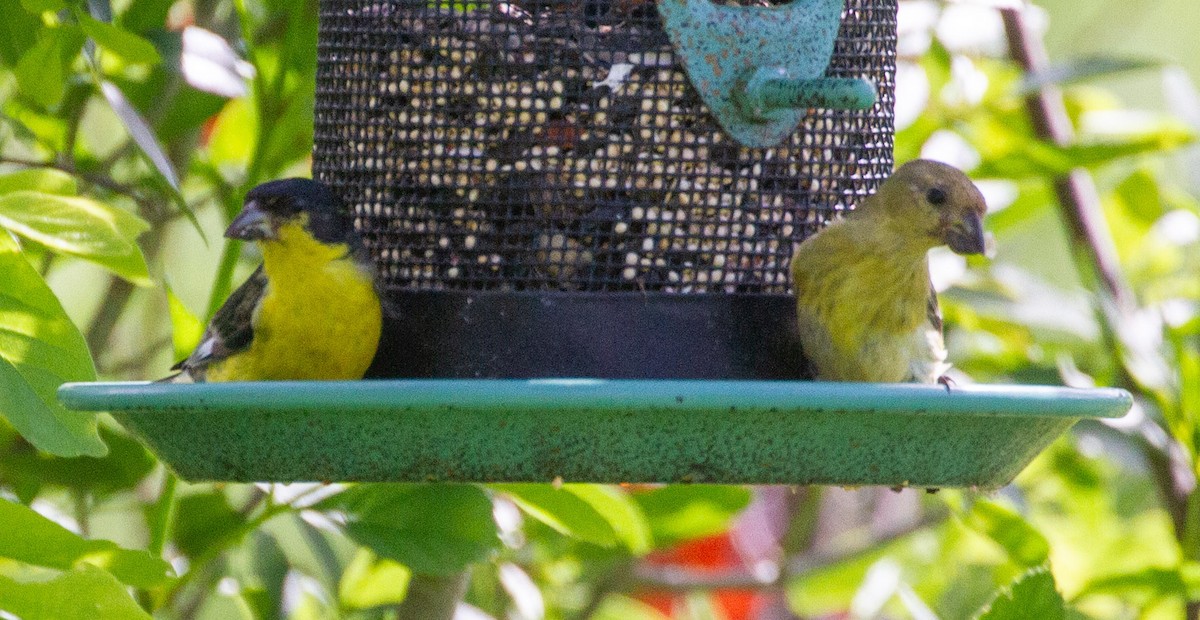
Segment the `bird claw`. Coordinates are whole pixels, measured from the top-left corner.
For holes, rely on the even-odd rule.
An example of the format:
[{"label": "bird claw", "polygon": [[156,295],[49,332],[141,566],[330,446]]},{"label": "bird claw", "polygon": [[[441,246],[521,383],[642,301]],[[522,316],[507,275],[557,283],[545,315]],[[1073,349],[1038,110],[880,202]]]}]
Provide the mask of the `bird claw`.
[{"label": "bird claw", "polygon": [[956,385],[955,381],[947,375],[942,375],[937,379],[937,383],[944,386],[949,394],[952,387]]}]

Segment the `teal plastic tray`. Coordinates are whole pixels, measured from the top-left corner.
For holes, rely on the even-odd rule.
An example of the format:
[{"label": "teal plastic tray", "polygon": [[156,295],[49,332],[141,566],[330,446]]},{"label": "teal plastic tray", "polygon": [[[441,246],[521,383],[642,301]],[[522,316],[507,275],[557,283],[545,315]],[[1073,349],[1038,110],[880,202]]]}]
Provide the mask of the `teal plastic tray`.
[{"label": "teal plastic tray", "polygon": [[801,382],[552,379],[548,380],[385,380],[350,382],[273,382],[179,385],[155,383],[65,384],[58,392],[63,405],[75,410],[106,411],[141,438],[182,477],[189,480],[260,481],[537,481],[766,483],[998,488],[1008,483],[1042,449],[1081,418],[1119,417],[1131,407],[1131,396],[1123,390],[1012,386],[935,386]]}]

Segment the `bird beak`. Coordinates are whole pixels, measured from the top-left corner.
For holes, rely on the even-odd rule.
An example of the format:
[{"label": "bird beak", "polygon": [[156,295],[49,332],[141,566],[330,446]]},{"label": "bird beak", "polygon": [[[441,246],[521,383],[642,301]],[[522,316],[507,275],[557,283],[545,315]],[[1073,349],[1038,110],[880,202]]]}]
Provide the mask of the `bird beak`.
[{"label": "bird beak", "polygon": [[267,214],[260,209],[255,201],[248,201],[243,209],[226,230],[225,236],[232,239],[238,239],[251,241],[256,240],[272,239],[276,238],[276,232]]},{"label": "bird beak", "polygon": [[984,254],[987,249],[987,242],[982,223],[982,215],[971,211],[964,217],[949,228],[945,238],[946,244],[955,252],[959,254]]}]

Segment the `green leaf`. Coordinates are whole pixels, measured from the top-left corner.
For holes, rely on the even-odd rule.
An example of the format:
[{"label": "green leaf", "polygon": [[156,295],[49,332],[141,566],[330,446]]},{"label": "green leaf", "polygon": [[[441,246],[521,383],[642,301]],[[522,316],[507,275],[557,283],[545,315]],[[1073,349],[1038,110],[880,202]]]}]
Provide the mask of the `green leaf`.
[{"label": "green leaf", "polygon": [[662,547],[680,541],[704,537],[725,531],[729,527],[730,521],[748,505],[751,499],[750,491],[746,487],[711,485],[671,485],[645,492],[635,493],[633,497],[647,517],[656,545]]},{"label": "green leaf", "polygon": [[35,44],[37,32],[44,27],[39,18],[23,9],[19,0],[0,0],[0,15],[5,16],[0,21],[0,63],[9,67],[14,66],[26,51]]},{"label": "green leaf", "polygon": [[59,456],[103,456],[107,450],[97,434],[95,415],[68,411],[57,403],[55,391],[65,381],[94,381],[95,370],[83,336],[69,319],[58,300],[36,271],[20,253],[17,245],[6,232],[0,232],[0,280],[5,283],[0,289],[0,386],[6,398],[0,399],[0,412],[23,436],[40,449]]},{"label": "green leaf", "polygon": [[23,54],[16,66],[16,75],[19,89],[35,102],[43,107],[49,108],[56,104],[63,96],[70,71],[70,64],[78,54],[86,38],[77,27],[61,26],[54,28],[40,28],[37,42]]},{"label": "green leaf", "polygon": [[157,64],[162,60],[157,50],[151,42],[138,35],[111,24],[96,19],[81,11],[77,14],[82,30],[102,48],[120,57],[130,64]]},{"label": "green leaf", "polygon": [[75,420],[67,412],[56,410],[41,399],[17,368],[4,358],[0,356],[0,393],[4,394],[5,400],[0,411],[14,428],[40,449],[55,453],[84,453],[98,448],[86,445],[89,428],[85,425],[74,424]]},{"label": "green leaf", "polygon": [[286,558],[288,566],[318,580],[326,591],[336,591],[341,575],[352,559],[359,546],[341,532],[316,527],[301,517],[299,512],[286,512],[267,522],[262,529],[275,539]]},{"label": "green leaf", "polygon": [[216,118],[208,144],[209,159],[212,163],[222,168],[244,169],[250,160],[254,139],[259,130],[257,115],[249,97],[229,101]]},{"label": "green leaf", "polygon": [[490,498],[477,486],[436,484],[432,485],[363,485],[347,494],[349,519],[345,528],[348,535],[380,556],[394,560],[410,568],[414,573],[434,576],[455,574],[474,562],[485,560],[499,544]]},{"label": "green leaf", "polygon": [[1137,594],[1152,599],[1163,597],[1177,597],[1188,600],[1196,600],[1200,593],[1200,567],[1193,562],[1177,567],[1168,568],[1158,567],[1149,567],[1133,572],[1108,575],[1091,580],[1075,595],[1074,601],[1089,596],[1107,594],[1129,599],[1131,594]]},{"label": "green leaf", "polygon": [[109,540],[89,540],[82,538],[27,507],[10,501],[0,500],[0,522],[6,525],[0,529],[0,556],[33,565],[67,571],[87,564],[106,569],[123,583],[141,588],[151,588],[170,582],[173,578],[172,568],[168,563],[143,551],[124,549]]},{"label": "green leaf", "polygon": [[211,548],[223,542],[237,531],[244,521],[244,517],[234,510],[220,491],[210,491],[183,496],[178,500],[174,514],[173,530],[175,543],[184,554],[194,557],[202,554]]},{"label": "green leaf", "polygon": [[[289,168],[298,164],[307,169],[305,162],[311,155],[314,136],[313,130],[314,120],[313,114],[315,98],[312,90],[306,89],[288,98],[285,103],[286,107],[278,118],[270,119],[273,127],[263,153],[264,170],[269,172],[268,176],[280,176],[286,174]],[[310,84],[314,78],[308,77]]]},{"label": "green leaf", "polygon": [[152,284],[144,257],[134,240],[149,228],[149,224],[136,215],[88,198],[72,197],[27,190],[20,190],[0,195],[0,226],[33,240],[53,250],[95,262],[134,284],[148,286]]},{"label": "green leaf", "polygon": [[174,0],[131,0],[117,20],[123,28],[129,31],[140,33],[145,33],[163,29],[166,25],[167,18],[170,7],[174,4]]},{"label": "green leaf", "polygon": [[635,555],[645,554],[653,548],[653,537],[646,517],[637,503],[631,498],[627,492],[616,486],[591,484],[566,484],[563,488],[584,500],[610,525],[618,540],[622,543]]},{"label": "green leaf", "polygon": [[53,31],[43,33],[36,43],[23,54],[16,67],[16,75],[19,89],[42,107],[50,107],[61,99],[65,91],[65,70],[60,62],[61,50],[59,38],[48,33]]},{"label": "green leaf", "polygon": [[84,565],[77,570],[70,571],[48,581],[30,582],[21,582],[0,575],[0,609],[27,620],[152,620],[150,616],[134,601],[121,583],[111,575],[95,567]]},{"label": "green leaf", "polygon": [[[180,95],[165,103],[166,109],[161,112],[161,119],[157,121],[155,129],[160,141],[165,144],[177,143],[181,140],[188,140],[198,132],[202,132],[207,123],[222,110],[227,100],[217,95],[202,91],[184,83],[179,85]],[[149,85],[136,83],[129,84],[121,83],[122,89],[133,98],[134,89],[147,89]],[[157,94],[159,90],[154,90],[152,94]]]},{"label": "green leaf", "polygon": [[164,282],[164,287],[167,298],[169,314],[172,327],[172,341],[175,360],[180,360],[189,355],[199,343],[205,330],[205,325],[203,321],[189,310],[186,306],[174,293],[171,287]]},{"label": "green leaf", "polygon": [[[259,620],[250,605],[241,594],[228,595],[220,593],[214,593],[202,598],[201,603],[193,616],[203,620]],[[289,617],[289,620],[298,617],[294,614]],[[311,596],[305,592],[306,597]]]},{"label": "green leaf", "polygon": [[1025,567],[1040,566],[1046,562],[1049,554],[1049,545],[1044,536],[1017,513],[1002,505],[986,499],[978,499],[963,518],[964,524],[994,541],[1002,547],[1013,561]]},{"label": "green leaf", "polygon": [[21,4],[27,12],[38,14],[48,11],[58,11],[66,8],[67,6],[63,0],[21,0]]},{"label": "green leaf", "polygon": [[391,560],[378,558],[368,550],[360,548],[352,561],[345,570],[338,586],[338,600],[345,607],[351,609],[369,609],[374,607],[398,604],[404,600],[412,573],[408,568]]},{"label": "green leaf", "polygon": [[[164,180],[177,192],[179,188],[179,178],[170,159],[147,122],[116,85],[109,81],[101,81],[99,85],[101,92],[114,112],[121,120],[130,136],[154,166]],[[181,199],[179,202],[190,217],[193,215]]]},{"label": "green leaf", "polygon": [[557,489],[547,484],[494,484],[489,487],[503,493],[512,499],[524,512],[563,534],[601,547],[613,547],[617,545],[617,533],[608,520],[579,495],[564,488]]},{"label": "green leaf", "polygon": [[285,553],[278,540],[263,529],[257,529],[248,536],[248,540],[238,548],[239,555],[245,558],[245,566],[232,575],[241,583],[241,594],[246,603],[253,611],[252,618],[281,618],[287,615],[282,612],[283,602],[282,598],[288,573],[292,570]]},{"label": "green leaf", "polygon": [[1163,121],[1138,132],[1089,143],[1075,144],[1061,149],[1065,160],[1076,166],[1096,167],[1118,159],[1141,154],[1167,151],[1187,145],[1195,141],[1196,134],[1184,124],[1173,121]]},{"label": "green leaf", "polygon": [[1150,226],[1164,214],[1164,204],[1159,184],[1152,173],[1144,169],[1138,169],[1125,178],[1117,187],[1115,193],[1120,200],[1127,213],[1145,226]]},{"label": "green leaf", "polygon": [[1064,600],[1057,590],[1053,576],[1047,569],[1038,569],[1027,573],[1021,577],[1007,590],[1003,591],[976,616],[977,620],[1025,620],[1033,618],[1040,620],[1062,620],[1067,617],[1067,610]]},{"label": "green leaf", "polygon": [[119,430],[101,423],[98,434],[108,448],[108,454],[100,458],[86,457],[64,458],[50,456],[36,450],[30,443],[19,437],[13,437],[6,441],[0,441],[0,479],[18,484],[35,485],[52,485],[87,492],[102,499],[108,495],[130,489],[152,472],[157,462],[141,443]]},{"label": "green leaf", "polygon": [[33,168],[7,174],[0,175],[0,196],[13,192],[24,190],[28,190],[51,194],[73,196],[79,191],[75,177],[65,172],[50,168]]}]

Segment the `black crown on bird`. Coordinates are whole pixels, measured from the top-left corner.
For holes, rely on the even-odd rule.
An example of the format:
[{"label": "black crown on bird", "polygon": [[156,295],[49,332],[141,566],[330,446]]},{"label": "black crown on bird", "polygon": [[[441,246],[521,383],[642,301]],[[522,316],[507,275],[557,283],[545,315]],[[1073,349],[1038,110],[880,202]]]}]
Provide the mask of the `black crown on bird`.
[{"label": "black crown on bird", "polygon": [[324,243],[346,244],[356,251],[362,247],[360,239],[354,229],[352,218],[343,207],[342,202],[326,184],[314,180],[301,178],[289,178],[260,184],[246,194],[243,210],[231,223],[224,235],[229,238],[255,241],[273,240],[277,238],[279,228],[282,224],[295,221],[301,215],[306,216],[304,224],[315,239]]}]

